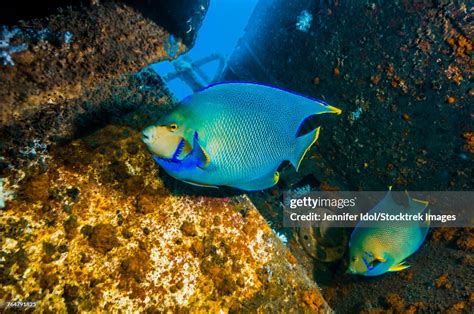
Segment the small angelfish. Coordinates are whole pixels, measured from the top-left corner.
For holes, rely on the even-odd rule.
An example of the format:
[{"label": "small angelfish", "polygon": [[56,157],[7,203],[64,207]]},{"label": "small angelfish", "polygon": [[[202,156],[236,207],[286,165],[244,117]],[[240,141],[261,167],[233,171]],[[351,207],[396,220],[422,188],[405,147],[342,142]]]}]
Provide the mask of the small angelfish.
[{"label": "small angelfish", "polygon": [[[409,267],[404,260],[417,251],[424,241],[429,229],[429,221],[410,221],[403,225],[391,223],[388,221],[361,221],[356,226],[351,235],[349,243],[350,255],[350,262],[348,271],[353,274],[357,274],[367,276],[377,276],[387,272],[400,271]],[[385,213],[389,214],[404,213],[416,215],[424,212],[428,205],[428,202],[423,201],[410,198],[407,192],[408,204],[406,207],[395,202],[391,195],[391,191],[389,191],[383,200],[376,205],[369,213]]]}]

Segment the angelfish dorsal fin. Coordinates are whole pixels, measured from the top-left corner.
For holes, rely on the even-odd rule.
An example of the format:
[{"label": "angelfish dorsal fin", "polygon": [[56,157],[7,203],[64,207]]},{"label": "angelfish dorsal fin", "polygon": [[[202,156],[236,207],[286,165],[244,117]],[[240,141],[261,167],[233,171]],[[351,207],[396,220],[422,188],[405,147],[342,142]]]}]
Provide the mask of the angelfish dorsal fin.
[{"label": "angelfish dorsal fin", "polygon": [[197,166],[202,169],[204,169],[208,167],[210,162],[210,158],[208,153],[205,150],[199,143],[198,138],[198,133],[196,132],[194,133],[193,144],[193,148],[191,153],[193,157],[197,160]]},{"label": "angelfish dorsal fin", "polygon": [[294,167],[298,171],[300,165],[306,154],[311,147],[317,140],[319,136],[320,130],[320,126],[312,131],[306,134],[296,138],[296,144],[292,155],[291,155],[289,160]]}]

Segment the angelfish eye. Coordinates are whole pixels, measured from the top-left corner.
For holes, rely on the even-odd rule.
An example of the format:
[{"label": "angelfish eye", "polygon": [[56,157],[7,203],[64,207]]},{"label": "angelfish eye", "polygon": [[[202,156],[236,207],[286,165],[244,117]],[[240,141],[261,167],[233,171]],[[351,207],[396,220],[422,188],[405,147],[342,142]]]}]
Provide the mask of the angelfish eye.
[{"label": "angelfish eye", "polygon": [[174,123],[170,125],[169,128],[171,131],[176,131],[178,129],[178,125]]},{"label": "angelfish eye", "polygon": [[373,259],[370,263],[370,266],[374,268],[383,262],[379,261],[381,260],[376,259],[374,261]]}]

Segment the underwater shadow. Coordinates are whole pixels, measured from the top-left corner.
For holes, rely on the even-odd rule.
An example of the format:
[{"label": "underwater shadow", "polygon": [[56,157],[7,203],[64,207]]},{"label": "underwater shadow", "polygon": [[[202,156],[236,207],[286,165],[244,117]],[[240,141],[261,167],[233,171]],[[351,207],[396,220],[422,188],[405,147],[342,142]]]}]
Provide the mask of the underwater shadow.
[{"label": "underwater shadow", "polygon": [[244,194],[255,193],[240,190],[233,188],[224,186],[220,186],[216,188],[195,186],[178,180],[163,171],[158,174],[158,177],[162,180],[165,187],[169,190],[172,195],[179,196],[188,196],[203,197],[218,198],[233,197],[238,196]]},{"label": "underwater shadow", "polygon": [[74,132],[73,139],[75,139],[87,136],[110,124],[122,125],[133,128],[138,131],[144,127],[154,122],[167,112],[173,108],[175,104],[172,98],[160,77],[152,70],[147,68],[131,76],[120,78],[106,86],[97,88],[91,92],[87,99],[80,104],[81,112],[76,115],[72,123]]}]

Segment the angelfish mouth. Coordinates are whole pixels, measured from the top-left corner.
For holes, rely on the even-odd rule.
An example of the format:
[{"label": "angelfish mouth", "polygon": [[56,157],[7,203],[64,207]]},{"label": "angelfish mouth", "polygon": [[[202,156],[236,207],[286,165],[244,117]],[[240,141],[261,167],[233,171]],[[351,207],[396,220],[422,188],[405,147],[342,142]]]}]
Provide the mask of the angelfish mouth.
[{"label": "angelfish mouth", "polygon": [[149,126],[145,128],[141,131],[141,140],[146,143],[149,143],[151,141],[152,137],[152,128]]},{"label": "angelfish mouth", "polygon": [[144,134],[141,138],[142,142],[148,145],[149,143],[150,145],[150,138],[148,136],[144,136]]},{"label": "angelfish mouth", "polygon": [[141,140],[146,143],[149,143],[151,140],[151,135],[148,134],[148,132],[146,132],[146,128],[143,132],[142,130],[141,136]]}]

